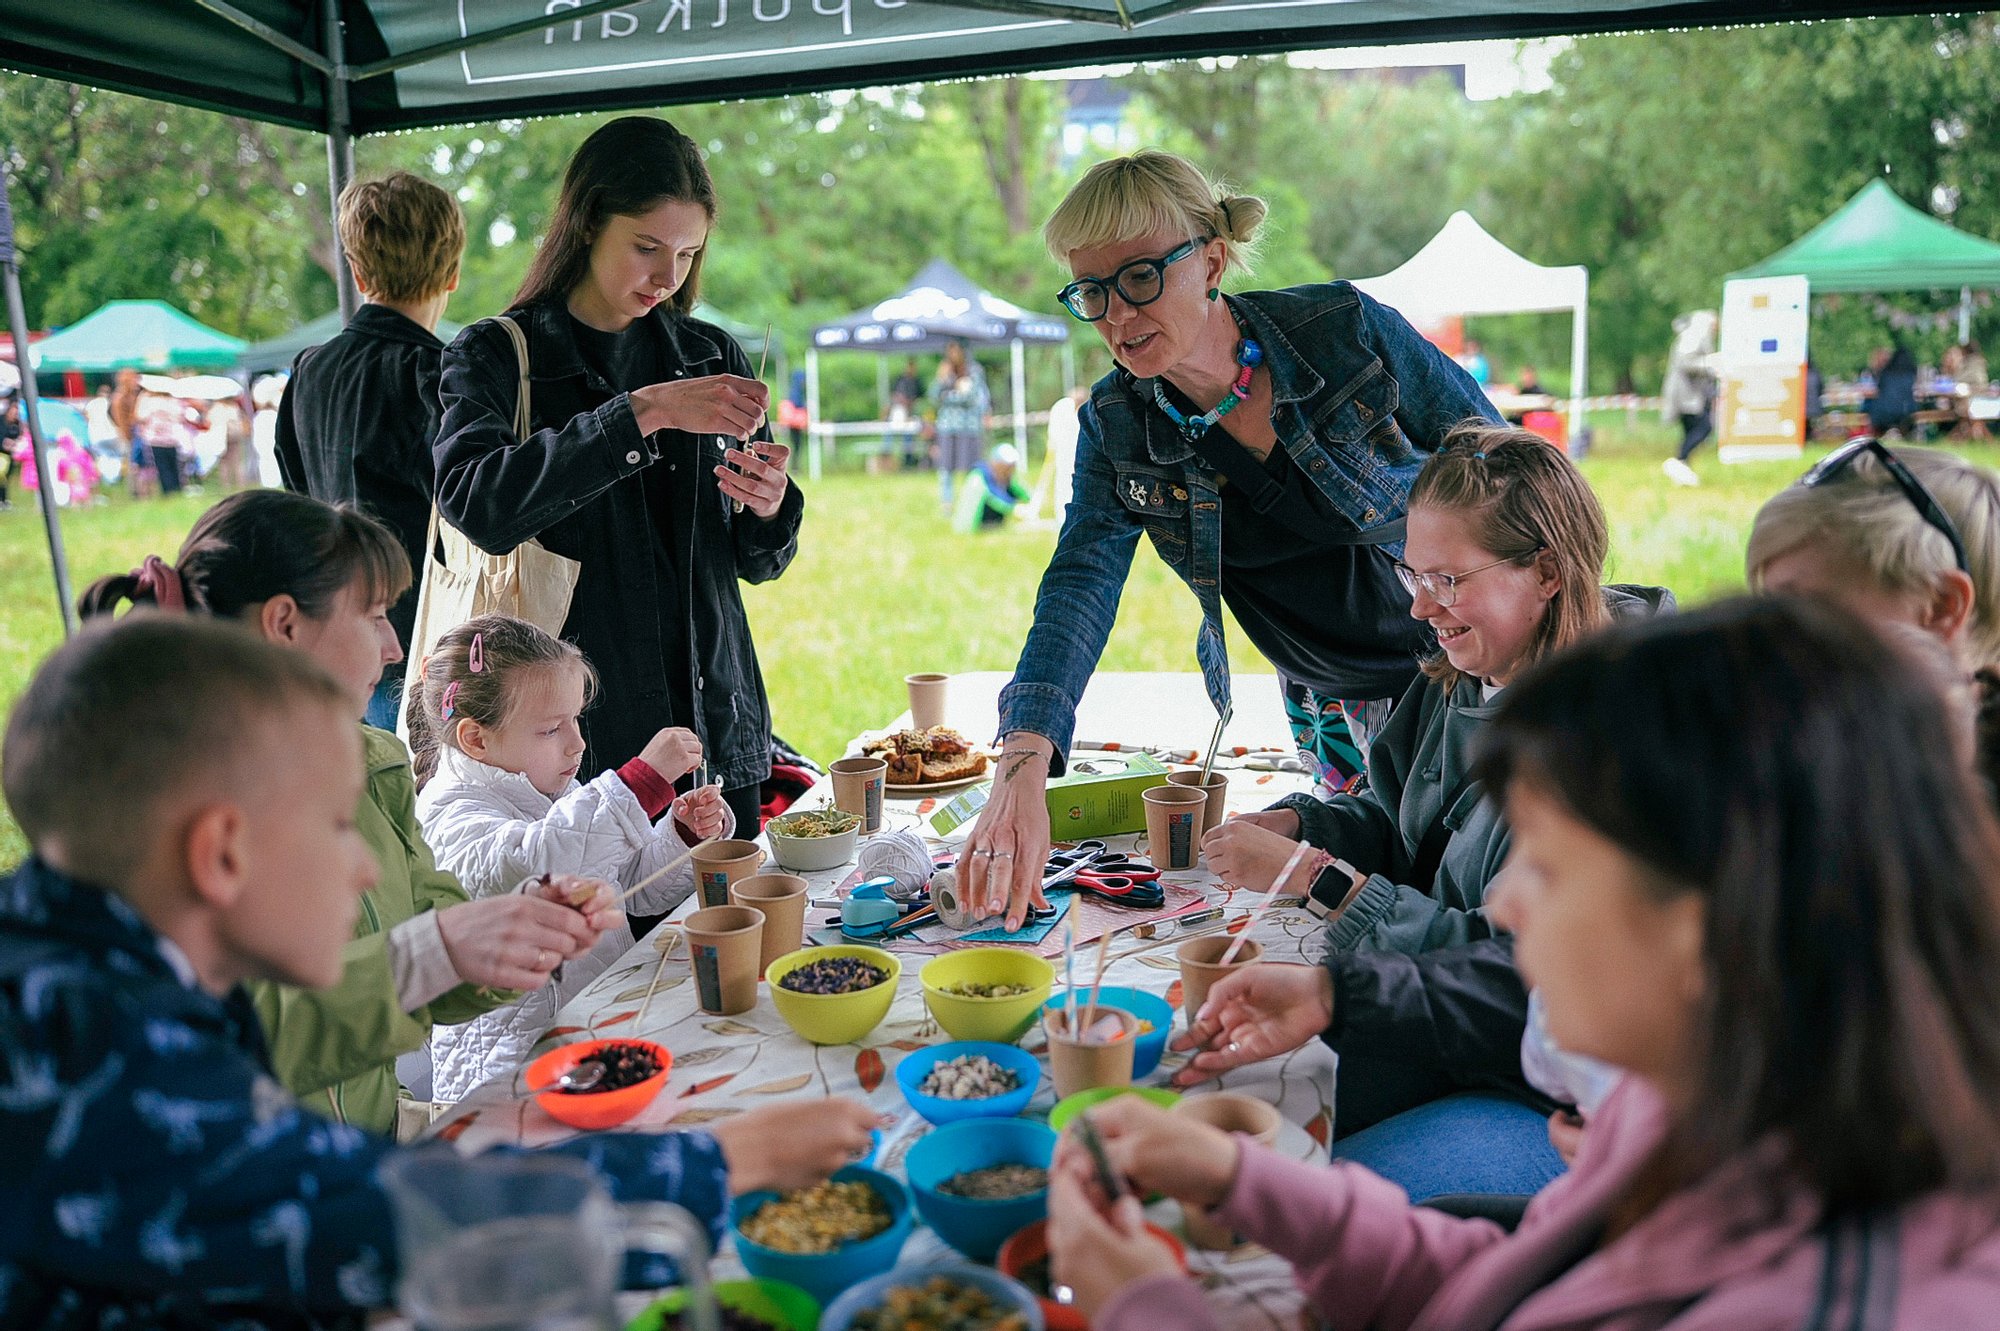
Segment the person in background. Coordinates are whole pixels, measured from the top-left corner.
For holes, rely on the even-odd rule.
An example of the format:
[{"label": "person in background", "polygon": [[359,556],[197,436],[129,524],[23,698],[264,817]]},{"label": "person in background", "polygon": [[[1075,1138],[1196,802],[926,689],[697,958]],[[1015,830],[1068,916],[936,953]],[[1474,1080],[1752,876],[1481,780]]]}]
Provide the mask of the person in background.
[{"label": "person in background", "polygon": [[805,447],[809,419],[807,408],[807,373],[801,369],[792,371],[787,395],[779,405],[779,425],[787,431],[790,445],[795,454]]},{"label": "person in background", "polygon": [[[1546,662],[1507,691],[1480,767],[1506,803],[1515,851],[1495,905],[1560,1048],[1626,1071],[1584,1133],[1574,1167],[1533,1199],[1515,1232],[1410,1204],[1402,1192],[1355,1165],[1312,1166],[1128,1096],[1092,1110],[1113,1167],[1145,1192],[1217,1208],[1218,1220],[1290,1261],[1321,1325],[1443,1331],[1504,1327],[1612,1331],[1868,1326],[1909,1331],[1990,1325],[2000,1300],[2000,823],[1965,756],[1952,710],[1905,654],[1839,608],[1804,599],[1743,598],[1685,616],[1614,629]],[[1099,1331],[1217,1326],[1198,1288],[1141,1225],[1138,1203],[1098,1192],[1087,1153],[1065,1138],[1051,1172],[1049,1237],[1054,1273]]]},{"label": "person in background", "polygon": [[1683,434],[1675,456],[1662,462],[1662,471],[1679,486],[1698,486],[1700,478],[1688,462],[1696,449],[1712,435],[1716,380],[1711,361],[1716,349],[1717,315],[1712,311],[1700,310],[1678,316],[1673,322],[1674,336],[1663,381],[1661,415],[1666,424],[1677,424]]},{"label": "person in background", "polygon": [[1080,431],[1080,408],[1089,400],[1090,388],[1079,385],[1063,395],[1050,407],[1047,427],[1045,464],[1051,473],[1048,487],[1051,495],[1052,515],[1059,524],[1070,503],[1074,489],[1074,478]]},{"label": "person in background", "polygon": [[1456,359],[1469,376],[1482,388],[1490,382],[1490,364],[1483,350],[1482,344],[1476,339],[1467,339],[1463,351]]},{"label": "person in background", "polygon": [[1907,439],[1915,435],[1917,366],[1913,354],[1898,337],[1876,369],[1874,394],[1867,400],[1866,411],[1872,432],[1878,437],[1895,433]]},{"label": "person in background", "polygon": [[1973,398],[1986,396],[1990,387],[1988,362],[1976,342],[1968,341],[1948,349],[1943,360],[1943,370],[1954,382],[1952,405],[1956,421],[1953,432],[1954,437],[1977,440],[1990,438],[1986,422],[1972,415],[1971,404]]},{"label": "person in background", "polygon": [[158,479],[141,431],[139,418],[142,394],[138,370],[126,368],[116,371],[109,407],[110,419],[120,435],[129,493],[133,498],[143,497],[154,489]]},{"label": "person in background", "polygon": [[1019,455],[1013,444],[1001,444],[968,475],[960,492],[953,514],[952,529],[963,534],[999,528],[1029,496],[1028,488],[1017,478]]},{"label": "person in background", "polygon": [[194,415],[186,404],[166,394],[147,392],[142,397],[139,415],[141,433],[153,473],[157,479],[160,495],[170,497],[179,493],[183,486],[182,465],[193,440]]},{"label": "person in background", "polygon": [[931,385],[930,400],[935,410],[937,464],[941,502],[949,509],[952,504],[956,477],[978,465],[985,450],[985,421],[990,408],[990,397],[982,368],[968,356],[966,343],[954,339],[947,348]]},{"label": "person in background", "polygon": [[4,396],[0,396],[0,512],[11,511],[9,487],[15,468],[15,453],[27,439],[21,416],[21,398],[10,389]]},{"label": "person in background", "polygon": [[1542,385],[1535,366],[1524,363],[1519,369],[1515,392],[1521,396],[1548,395],[1550,391]]},{"label": "person in background", "polygon": [[[11,1148],[0,1162],[0,1326],[75,1331],[278,1331],[361,1326],[363,1313],[387,1306],[403,1273],[382,1165],[405,1155],[386,1138],[310,1114],[276,1082],[245,982],[306,988],[336,984],[379,865],[353,815],[365,784],[352,692],[311,657],[204,618],[154,614],[88,628],[45,661],[10,714],[0,784],[33,853],[0,887],[0,1126]],[[763,1106],[693,1131],[595,1133],[548,1150],[589,1164],[618,1200],[677,1202],[719,1241],[731,1193],[811,1186],[867,1148],[873,1112],[846,1098]],[[473,1174],[521,1154],[503,1146],[466,1163]],[[434,1141],[412,1150],[450,1156],[451,1145]]]},{"label": "person in background", "polygon": [[[328,503],[352,503],[383,522],[398,536],[415,576],[411,588],[389,609],[398,644],[408,651],[426,553],[434,480],[431,448],[438,429],[442,344],[434,332],[458,280],[466,233],[463,215],[453,195],[407,171],[356,183],[341,192],[336,221],[363,303],[337,337],[299,354],[278,407],[274,448],[285,487]],[[365,720],[372,726],[393,731],[403,678],[388,671],[374,690]]]},{"label": "person in background", "polygon": [[99,478],[107,484],[117,484],[129,462],[127,448],[118,428],[112,419],[112,385],[104,382],[86,404],[85,409],[89,450],[93,456]]},{"label": "person in background", "polygon": [[889,420],[900,443],[902,469],[909,470],[922,465],[921,447],[924,424],[919,414],[918,404],[925,396],[918,370],[916,357],[906,358],[904,366],[891,382],[889,393]]}]

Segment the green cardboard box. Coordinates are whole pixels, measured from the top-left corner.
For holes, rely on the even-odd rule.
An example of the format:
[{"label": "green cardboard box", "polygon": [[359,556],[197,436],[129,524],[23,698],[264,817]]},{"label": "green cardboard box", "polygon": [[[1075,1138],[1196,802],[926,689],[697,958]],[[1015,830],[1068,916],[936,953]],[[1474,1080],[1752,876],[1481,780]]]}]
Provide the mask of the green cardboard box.
[{"label": "green cardboard box", "polygon": [[[1147,753],[1088,753],[1072,756],[1066,776],[1051,782],[1045,792],[1054,841],[1069,841],[1145,831],[1146,821],[1140,791],[1165,783],[1169,768]],[[946,835],[977,817],[990,796],[990,782],[960,793],[932,816],[931,825],[938,835]]]}]

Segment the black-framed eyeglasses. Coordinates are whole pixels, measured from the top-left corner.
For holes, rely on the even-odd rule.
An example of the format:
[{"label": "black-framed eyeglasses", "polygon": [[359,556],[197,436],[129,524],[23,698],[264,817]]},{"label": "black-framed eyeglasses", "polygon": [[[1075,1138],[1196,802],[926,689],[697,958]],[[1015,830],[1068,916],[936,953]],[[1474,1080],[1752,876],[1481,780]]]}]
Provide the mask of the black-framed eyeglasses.
[{"label": "black-framed eyeglasses", "polygon": [[1080,277],[1060,290],[1056,298],[1074,317],[1087,322],[1101,321],[1108,314],[1110,292],[1114,289],[1129,306],[1140,307],[1153,303],[1163,294],[1166,268],[1195,252],[1206,241],[1192,238],[1163,257],[1135,260],[1122,265],[1106,278]]},{"label": "black-framed eyeglasses", "polygon": [[1799,485],[1813,487],[1825,483],[1847,468],[1864,453],[1874,456],[1924,520],[1945,536],[1951,546],[1958,569],[1969,574],[1969,563],[1962,538],[1955,524],[1931,493],[1914,474],[1892,451],[1873,436],[1860,436],[1837,449],[1813,465],[1801,478]]},{"label": "black-framed eyeglasses", "polygon": [[[1402,585],[1414,597],[1420,589],[1442,608],[1451,608],[1457,600],[1459,583],[1475,574],[1504,564],[1517,563],[1518,557],[1505,557],[1457,574],[1417,571],[1401,561],[1395,561],[1393,567]],[[1543,547],[1538,547],[1530,555],[1539,554]]]}]

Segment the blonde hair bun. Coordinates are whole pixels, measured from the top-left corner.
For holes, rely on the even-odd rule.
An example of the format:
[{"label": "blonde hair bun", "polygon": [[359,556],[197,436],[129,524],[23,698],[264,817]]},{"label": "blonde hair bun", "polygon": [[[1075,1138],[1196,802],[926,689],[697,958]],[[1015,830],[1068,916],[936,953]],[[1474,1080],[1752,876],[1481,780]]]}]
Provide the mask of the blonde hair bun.
[{"label": "blonde hair bun", "polygon": [[1221,223],[1217,230],[1223,238],[1240,245],[1251,245],[1268,213],[1268,207],[1262,199],[1253,196],[1229,195],[1219,200],[1218,207]]}]

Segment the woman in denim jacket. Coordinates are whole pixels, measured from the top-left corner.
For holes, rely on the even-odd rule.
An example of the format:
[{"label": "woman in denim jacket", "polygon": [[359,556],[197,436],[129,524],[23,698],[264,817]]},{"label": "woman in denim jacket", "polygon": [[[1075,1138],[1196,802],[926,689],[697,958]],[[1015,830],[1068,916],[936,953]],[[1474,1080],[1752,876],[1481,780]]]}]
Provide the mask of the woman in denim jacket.
[{"label": "woman in denim jacket", "polygon": [[1368,736],[1412,679],[1427,641],[1394,574],[1411,480],[1451,427],[1468,418],[1499,419],[1474,382],[1395,313],[1343,282],[1222,296],[1223,273],[1245,267],[1266,206],[1260,200],[1227,194],[1182,157],[1150,150],[1093,167],[1043,228],[1050,251],[1075,277],[1058,298],[1105,339],[1117,363],[1082,408],[1073,498],[1038,596],[1034,625],[999,709],[1003,749],[992,796],[969,842],[965,881],[972,898],[1018,923],[1035,901],[1050,835],[1043,793],[1049,776],[1063,773],[1077,703],[1104,647],[1141,533],[1194,593],[1203,613],[1195,649],[1213,705],[1226,713],[1231,685],[1221,622],[1224,603],[1280,674],[1294,731],[1330,794],[1357,778]]}]

